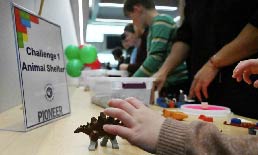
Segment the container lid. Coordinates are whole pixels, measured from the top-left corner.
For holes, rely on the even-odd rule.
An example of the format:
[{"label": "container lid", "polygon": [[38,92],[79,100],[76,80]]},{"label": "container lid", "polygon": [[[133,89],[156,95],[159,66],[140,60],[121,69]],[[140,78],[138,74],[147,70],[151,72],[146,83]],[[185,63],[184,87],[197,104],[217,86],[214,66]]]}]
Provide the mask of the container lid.
[{"label": "container lid", "polygon": [[223,117],[228,115],[232,113],[231,112],[230,108],[224,107],[225,106],[209,105],[205,106],[205,108],[203,108],[203,105],[199,104],[185,104],[181,106],[180,110],[183,112],[188,113],[186,114],[199,115],[215,116],[219,116]]}]

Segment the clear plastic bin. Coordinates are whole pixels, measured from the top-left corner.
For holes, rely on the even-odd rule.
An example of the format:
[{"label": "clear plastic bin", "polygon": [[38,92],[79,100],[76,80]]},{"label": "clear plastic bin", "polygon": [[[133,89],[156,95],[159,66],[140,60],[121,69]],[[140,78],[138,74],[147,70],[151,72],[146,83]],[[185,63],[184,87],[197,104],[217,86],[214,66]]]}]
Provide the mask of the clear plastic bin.
[{"label": "clear plastic bin", "polygon": [[112,70],[100,69],[92,70],[86,69],[82,71],[82,82],[79,82],[84,86],[88,87],[89,86],[89,82],[88,77],[128,77],[128,72],[126,71]]},{"label": "clear plastic bin", "polygon": [[130,77],[89,77],[88,79],[91,92],[92,92],[92,96],[96,97],[99,96],[110,96],[110,98],[119,98],[124,99],[130,97],[134,97],[142,101],[144,104],[149,105],[150,103],[151,92],[153,84],[154,78],[150,78]]}]

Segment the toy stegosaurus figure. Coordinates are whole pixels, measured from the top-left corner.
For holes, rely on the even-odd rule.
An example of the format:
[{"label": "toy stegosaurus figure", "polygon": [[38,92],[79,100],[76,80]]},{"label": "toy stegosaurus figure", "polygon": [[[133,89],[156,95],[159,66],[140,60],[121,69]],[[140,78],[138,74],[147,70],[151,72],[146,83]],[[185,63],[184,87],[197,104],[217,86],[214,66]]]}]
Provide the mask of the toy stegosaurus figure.
[{"label": "toy stegosaurus figure", "polygon": [[98,145],[98,139],[103,138],[100,144],[102,145],[100,146],[106,146],[109,138],[113,146],[111,147],[114,149],[119,149],[118,142],[117,144],[116,136],[114,135],[109,134],[103,130],[103,125],[108,124],[118,125],[122,125],[122,122],[121,124],[120,120],[112,118],[113,117],[106,117],[106,116],[102,111],[96,120],[95,116],[91,118],[91,122],[89,124],[87,121],[87,125],[80,125],[74,132],[74,133],[78,133],[82,132],[90,136],[90,144],[88,148],[91,151],[97,150],[96,149]]}]

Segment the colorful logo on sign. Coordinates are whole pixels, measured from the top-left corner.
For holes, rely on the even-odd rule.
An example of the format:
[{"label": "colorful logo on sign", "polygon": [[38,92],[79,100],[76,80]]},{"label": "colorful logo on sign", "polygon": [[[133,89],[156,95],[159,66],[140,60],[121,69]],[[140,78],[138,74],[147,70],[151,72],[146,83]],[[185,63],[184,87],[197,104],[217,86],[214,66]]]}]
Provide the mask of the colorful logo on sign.
[{"label": "colorful logo on sign", "polygon": [[38,17],[37,17],[26,12],[15,7],[14,10],[15,17],[16,29],[17,35],[18,47],[20,48],[24,48],[24,42],[27,42],[28,40],[27,28],[31,28],[31,22],[36,23],[34,24],[39,24],[39,22]]}]

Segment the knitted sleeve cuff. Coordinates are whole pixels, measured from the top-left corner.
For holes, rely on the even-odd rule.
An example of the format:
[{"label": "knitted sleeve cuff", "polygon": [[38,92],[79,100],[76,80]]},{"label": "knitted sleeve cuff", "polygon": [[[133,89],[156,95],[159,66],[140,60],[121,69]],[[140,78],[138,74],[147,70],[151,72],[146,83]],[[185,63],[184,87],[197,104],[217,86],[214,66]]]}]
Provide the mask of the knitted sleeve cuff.
[{"label": "knitted sleeve cuff", "polygon": [[163,155],[174,154],[181,155],[185,154],[185,144],[187,133],[188,128],[189,130],[189,125],[185,124],[185,123],[170,119],[166,119],[162,125],[160,132],[158,141],[157,146],[157,152],[155,152],[159,155]]}]

